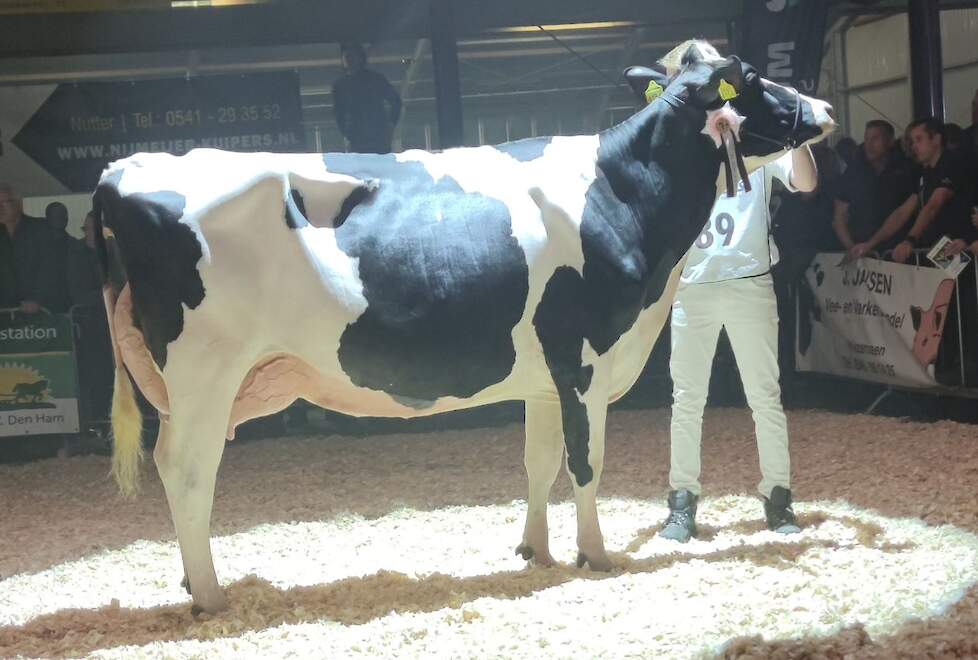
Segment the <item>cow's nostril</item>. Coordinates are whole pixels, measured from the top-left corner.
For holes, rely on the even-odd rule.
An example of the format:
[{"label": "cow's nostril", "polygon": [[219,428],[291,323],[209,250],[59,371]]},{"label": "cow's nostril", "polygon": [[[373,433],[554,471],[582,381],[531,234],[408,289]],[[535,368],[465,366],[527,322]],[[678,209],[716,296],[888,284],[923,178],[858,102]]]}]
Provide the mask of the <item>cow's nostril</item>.
[{"label": "cow's nostril", "polygon": [[827,104],[825,110],[828,117],[834,121],[836,121],[836,116],[834,108],[830,105]]}]

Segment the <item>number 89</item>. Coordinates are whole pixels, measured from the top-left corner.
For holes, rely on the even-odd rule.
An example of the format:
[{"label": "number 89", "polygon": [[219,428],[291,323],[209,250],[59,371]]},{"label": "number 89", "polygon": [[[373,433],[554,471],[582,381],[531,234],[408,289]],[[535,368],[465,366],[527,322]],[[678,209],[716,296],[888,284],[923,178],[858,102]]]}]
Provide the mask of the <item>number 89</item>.
[{"label": "number 89", "polygon": [[[723,237],[723,247],[729,246],[732,240],[735,228],[735,220],[729,213],[720,213],[715,220],[715,229],[717,233]],[[713,231],[714,221],[710,220],[703,232],[698,238],[695,245],[701,249],[706,249],[712,246],[715,240]]]}]

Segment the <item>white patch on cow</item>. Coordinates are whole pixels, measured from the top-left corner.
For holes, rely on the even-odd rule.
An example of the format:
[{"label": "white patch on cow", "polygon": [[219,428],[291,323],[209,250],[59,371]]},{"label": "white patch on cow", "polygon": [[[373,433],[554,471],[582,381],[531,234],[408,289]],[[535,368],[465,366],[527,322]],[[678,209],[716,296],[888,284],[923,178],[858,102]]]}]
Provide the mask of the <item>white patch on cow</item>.
[{"label": "white patch on cow", "polygon": [[646,364],[670,312],[680,276],[686,263],[685,254],[672,270],[660,299],[641,312],[633,326],[619,339],[606,356],[610,356],[611,366],[611,381],[609,385],[609,401],[613,402],[624,396],[637,380]]},{"label": "white patch on cow", "polygon": [[806,101],[811,104],[817,125],[821,127],[823,131],[823,136],[834,131],[837,126],[835,121],[832,117],[830,111],[831,105],[824,101],[816,98],[808,97],[803,95],[802,98]]},{"label": "white patch on cow", "polygon": [[691,48],[695,49],[702,60],[709,63],[715,63],[724,62],[725,58],[712,45],[705,41],[697,39],[692,39],[684,42],[675,47],[659,60],[660,64],[665,67],[669,75],[673,75],[682,68],[682,58]]},{"label": "white patch on cow", "polygon": [[[301,196],[307,221],[315,227],[334,227],[335,221],[345,200],[360,186],[370,186],[374,183],[326,171],[321,157],[314,160],[305,160],[295,163],[287,175],[288,188],[297,190]],[[286,194],[291,194],[287,188]]]},{"label": "white patch on cow", "polygon": [[[183,333],[169,348],[169,357],[164,373],[167,382],[195,385],[196,349],[207,346],[207,357],[227,365],[229,373],[243,373],[268,355],[294,354],[314,366],[334,387],[345,381],[349,393],[358,390],[344,373],[337,359],[340,335],[367,309],[357,261],[339,249],[332,226],[290,229],[285,222],[285,201],[292,185],[301,189],[309,220],[327,220],[360,181],[328,172],[319,154],[240,154],[209,150],[195,150],[180,158],[162,154],[146,154],[114,164],[112,169],[123,168],[122,194],[174,190],[186,197],[185,215],[179,220],[195,232],[205,255],[197,266],[206,292],[202,304],[194,310],[185,309]],[[223,339],[218,343],[211,341],[216,335]]]},{"label": "white patch on cow", "polygon": [[[601,359],[597,352],[590,343],[586,337],[583,341],[581,356],[581,363],[583,368],[591,367],[594,371],[592,375],[596,373],[599,368],[599,363]],[[577,387],[574,390],[579,402],[584,404],[586,393],[582,393]]]},{"label": "white patch on cow", "polygon": [[581,356],[581,362],[583,366],[596,366],[599,359],[599,355],[595,349],[592,346],[586,337],[583,341]]}]

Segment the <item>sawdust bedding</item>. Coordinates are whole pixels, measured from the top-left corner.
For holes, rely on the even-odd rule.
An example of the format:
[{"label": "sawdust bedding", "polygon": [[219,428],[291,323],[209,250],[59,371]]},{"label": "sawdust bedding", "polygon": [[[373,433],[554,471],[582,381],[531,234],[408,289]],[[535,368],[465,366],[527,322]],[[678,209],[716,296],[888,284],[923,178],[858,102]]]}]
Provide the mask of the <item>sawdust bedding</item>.
[{"label": "sawdust bedding", "polygon": [[925,424],[878,417],[811,412],[789,412],[796,499],[804,533],[785,539],[764,530],[760,502],[751,494],[758,479],[750,415],[745,410],[719,409],[707,413],[704,437],[702,528],[701,538],[681,547],[655,537],[667,490],[668,410],[618,411],[609,418],[607,457],[599,504],[605,540],[618,569],[600,576],[573,566],[575,527],[570,482],[563,474],[554,489],[550,518],[552,553],[565,566],[531,570],[512,552],[522,533],[525,491],[521,425],[375,437],[293,437],[227,446],[215,504],[213,542],[218,575],[229,591],[232,610],[218,617],[191,617],[178,553],[161,486],[149,467],[143,493],[134,501],[121,501],[107,477],[107,457],[89,456],[0,467],[0,656],[185,657],[713,657],[978,657],[978,429],[951,422]]}]

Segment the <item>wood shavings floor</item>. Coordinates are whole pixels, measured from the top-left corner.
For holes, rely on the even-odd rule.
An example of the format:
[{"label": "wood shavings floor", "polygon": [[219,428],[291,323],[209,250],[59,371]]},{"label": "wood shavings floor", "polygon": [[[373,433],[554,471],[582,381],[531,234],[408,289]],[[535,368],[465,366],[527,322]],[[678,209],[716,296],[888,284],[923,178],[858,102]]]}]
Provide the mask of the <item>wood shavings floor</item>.
[{"label": "wood shavings floor", "polygon": [[885,418],[813,412],[789,412],[796,497],[805,532],[787,539],[763,530],[761,503],[751,495],[758,479],[751,419],[747,410],[708,410],[705,429],[700,539],[680,547],[654,536],[666,508],[669,410],[621,411],[609,417],[607,457],[599,505],[606,542],[619,568],[607,575],[574,568],[574,514],[568,478],[562,474],[551,501],[551,549],[562,568],[527,570],[513,552],[522,531],[526,488],[522,462],[522,426],[371,437],[304,437],[229,444],[222,464],[214,515],[214,550],[219,578],[228,586],[232,610],[221,617],[192,619],[162,488],[151,466],[138,500],[122,501],[107,478],[108,458],[91,456],[0,467],[0,656],[185,657],[715,657],[978,657],[978,428],[949,422],[920,424]]}]

